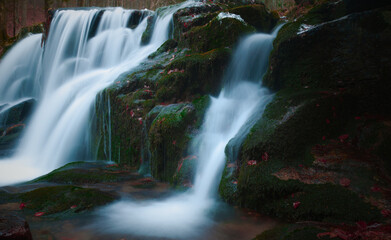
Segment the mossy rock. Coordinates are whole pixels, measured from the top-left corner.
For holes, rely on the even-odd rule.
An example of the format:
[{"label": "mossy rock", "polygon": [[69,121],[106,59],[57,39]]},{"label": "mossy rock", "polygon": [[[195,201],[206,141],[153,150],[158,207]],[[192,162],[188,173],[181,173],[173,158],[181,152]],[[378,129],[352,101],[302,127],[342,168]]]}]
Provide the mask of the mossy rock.
[{"label": "mossy rock", "polygon": [[[318,239],[317,234],[324,232],[326,232],[320,228],[309,226],[302,226],[295,224],[283,224],[285,225],[280,225],[270,230],[268,230],[254,238],[254,240],[314,240]],[[328,239],[326,238],[321,238],[324,239]]]},{"label": "mossy rock", "polygon": [[[32,210],[39,212],[43,212],[47,215],[66,211],[79,212],[92,209],[98,206],[101,206],[113,201],[115,198],[112,194],[95,189],[87,188],[89,189],[72,186],[55,186],[51,187],[45,187],[21,194],[20,197],[26,204],[26,208]],[[72,205],[75,208],[71,209]]]},{"label": "mossy rock", "polygon": [[129,172],[123,171],[122,173],[120,168],[116,167],[107,167],[108,165],[104,163],[98,163],[78,162],[74,163],[68,164],[45,175],[33,180],[33,182],[49,182],[67,184],[89,184],[105,182],[115,182],[120,180],[126,177]]},{"label": "mossy rock", "polygon": [[[255,209],[267,215],[290,221],[307,221],[348,222],[353,223],[359,221],[378,221],[382,218],[378,209],[365,202],[355,193],[339,185],[328,184],[305,184],[296,180],[281,180],[271,174],[284,166],[282,162],[276,159],[272,159],[266,162],[262,162],[256,165],[243,165],[239,174],[238,189],[238,202],[241,206]],[[297,208],[293,207],[295,202],[300,204]]]},{"label": "mossy rock", "polygon": [[390,99],[389,93],[391,90],[384,81],[390,77],[389,72],[383,70],[391,67],[389,60],[391,53],[386,45],[391,41],[391,25],[386,16],[387,10],[374,10],[360,13],[352,14],[344,18],[322,24],[301,34],[296,34],[301,23],[292,23],[283,27],[276,40],[270,60],[270,66],[264,80],[265,85],[275,90],[286,88],[297,88],[306,87],[310,88],[343,89],[356,96],[362,112],[385,112],[390,113],[386,106]]},{"label": "mossy rock", "polygon": [[191,104],[173,104],[161,108],[160,112],[153,121],[149,130],[148,136],[151,150],[151,161],[152,175],[159,180],[172,181],[172,179],[178,166],[179,161],[185,153],[190,138],[189,134],[193,125],[196,120],[195,109]]},{"label": "mossy rock", "polygon": [[214,49],[224,47],[231,47],[237,43],[238,39],[244,35],[252,33],[255,31],[254,27],[243,22],[235,18],[227,18],[219,19],[218,17],[214,17],[209,23],[205,25],[192,28],[192,29],[184,34],[182,41],[178,42],[180,47],[186,47],[196,52],[205,52]]},{"label": "mossy rock", "polygon": [[170,50],[174,50],[175,46],[176,48],[178,44],[175,40],[172,39],[169,39],[160,46],[157,50],[157,51],[148,56],[148,58],[152,59],[166,51]]},{"label": "mossy rock", "polygon": [[1,120],[4,121],[0,123],[1,125],[2,123],[6,126],[9,126],[21,123],[25,121],[30,115],[36,104],[36,100],[34,99],[28,99],[16,105],[1,113]]},{"label": "mossy rock", "polygon": [[270,104],[268,104],[262,117],[254,126],[245,140],[240,154],[242,161],[255,160],[262,160],[261,155],[266,152],[270,155],[288,161],[292,161],[297,158],[303,158],[308,147],[316,143],[321,141],[323,136],[329,138],[337,136],[347,124],[348,119],[352,118],[353,113],[356,106],[353,98],[349,95],[318,90],[296,89],[289,89],[278,92]]},{"label": "mossy rock", "polygon": [[150,41],[152,37],[155,25],[157,19],[157,15],[155,13],[155,15],[147,17],[147,26],[141,38],[141,44],[143,45],[147,45]]},{"label": "mossy rock", "polygon": [[241,6],[226,10],[231,13],[236,14],[242,17],[246,23],[247,23],[253,26],[256,30],[260,32],[264,32],[268,33],[272,31],[272,30],[276,25],[279,19],[279,16],[274,14],[269,13],[266,8],[265,5],[261,4],[251,4],[253,5],[249,5]]},{"label": "mossy rock", "polygon": [[222,48],[224,49],[216,49],[205,53],[188,55],[184,57],[175,60],[165,68],[164,76],[158,81],[158,89],[156,93],[156,96],[158,100],[163,102],[177,100],[193,100],[195,96],[198,96],[208,94],[216,95],[221,87],[221,80],[223,72],[229,61],[231,51],[228,49]]}]

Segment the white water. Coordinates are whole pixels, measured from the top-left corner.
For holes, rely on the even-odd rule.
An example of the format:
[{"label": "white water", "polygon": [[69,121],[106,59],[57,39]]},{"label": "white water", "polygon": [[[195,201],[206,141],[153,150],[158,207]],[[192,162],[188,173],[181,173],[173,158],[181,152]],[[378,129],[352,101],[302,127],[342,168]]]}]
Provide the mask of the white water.
[{"label": "white water", "polygon": [[[264,72],[272,46],[272,42],[277,33],[278,29],[272,35],[264,34],[255,34],[245,39],[240,45],[234,56],[229,73],[225,78],[226,86],[217,98],[212,98],[211,105],[207,111],[201,133],[193,140],[193,153],[198,156],[199,164],[193,189],[185,193],[169,198],[155,201],[139,202],[125,200],[118,202],[100,210],[102,218],[98,226],[104,226],[104,231],[116,233],[120,232],[143,236],[185,239],[203,239],[199,235],[203,227],[210,226],[213,222],[210,213],[217,202],[215,197],[220,180],[225,161],[225,148],[228,142],[238,134],[242,128],[250,128],[254,121],[250,121],[254,115],[260,116],[272,97],[268,90],[260,87],[260,81]],[[258,72],[249,74],[249,70]]]},{"label": "white water", "polygon": [[139,65],[146,57],[152,53],[168,38],[169,26],[173,13],[180,8],[194,3],[189,1],[181,5],[167,9],[158,16],[150,43],[144,46],[140,45],[141,37],[147,25],[147,17],[134,29],[125,28],[132,11],[119,8],[105,9],[93,39],[89,37],[94,17],[98,15],[100,9],[86,10],[67,10],[57,11],[52,22],[48,39],[43,51],[40,44],[41,35],[36,35],[29,37],[18,44],[5,56],[0,65],[2,78],[0,82],[0,103],[7,104],[14,102],[26,97],[34,97],[38,99],[38,105],[19,145],[17,154],[8,159],[0,159],[0,185],[7,185],[32,179],[61,166],[66,162],[88,159],[90,150],[89,122],[92,108],[97,94],[116,80],[123,73]]}]

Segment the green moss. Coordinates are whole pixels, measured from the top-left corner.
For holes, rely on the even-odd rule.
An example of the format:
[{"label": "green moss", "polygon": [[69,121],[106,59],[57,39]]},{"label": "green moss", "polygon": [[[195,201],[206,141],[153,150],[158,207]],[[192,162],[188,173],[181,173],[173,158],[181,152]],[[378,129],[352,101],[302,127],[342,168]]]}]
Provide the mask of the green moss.
[{"label": "green moss", "polygon": [[179,160],[181,159],[186,150],[187,145],[190,139],[188,129],[194,124],[195,116],[195,111],[193,106],[188,104],[174,104],[164,107],[153,121],[149,130],[149,134],[148,135],[150,144],[151,154],[152,175],[156,178],[160,180],[172,181],[172,178],[177,168]]},{"label": "green moss", "polygon": [[[277,160],[272,160],[252,166],[243,165],[240,172],[238,186],[238,201],[241,206],[255,209],[267,215],[290,221],[325,221],[342,222],[373,221],[381,219],[379,210],[359,198],[358,195],[338,185],[328,184],[305,184],[295,180],[284,181],[279,179],[271,174],[282,168],[283,164]],[[295,202],[300,202],[299,207],[295,209],[292,204]]]},{"label": "green moss", "polygon": [[171,39],[169,39],[160,46],[155,52],[148,56],[149,59],[152,59],[161,54],[169,50],[174,50],[174,49],[178,44],[175,40]]},{"label": "green moss", "polygon": [[321,141],[323,136],[329,137],[333,137],[337,136],[352,116],[354,109],[353,99],[348,95],[325,95],[321,90],[298,90],[292,89],[278,92],[272,102],[267,106],[263,115],[260,120],[256,123],[243,143],[243,148],[241,154],[242,158],[246,161],[252,159],[257,160],[261,160],[260,153],[267,152],[271,156],[291,161],[297,158],[303,158],[309,146]]},{"label": "green moss", "polygon": [[91,183],[108,182],[118,181],[118,176],[109,173],[97,172],[93,172],[88,170],[78,169],[69,169],[71,170],[66,170],[58,172],[50,173],[35,180],[35,182],[52,182],[56,183],[77,184]]},{"label": "green moss", "polygon": [[321,229],[316,227],[307,227],[294,224],[286,224],[284,225],[280,225],[257,236],[254,240],[313,240],[318,239],[316,234],[321,233],[325,231]]},{"label": "green moss", "polygon": [[114,197],[110,194],[106,192],[102,192],[96,189],[86,189],[78,187],[72,186],[55,186],[53,187],[45,187],[34,190],[20,195],[21,199],[26,202],[27,208],[36,211],[43,212],[47,215],[62,212],[70,209],[71,206],[77,206],[74,211],[78,212],[91,209],[97,206],[100,206],[108,203],[114,200]]},{"label": "green moss", "polygon": [[154,16],[149,16],[147,19],[147,23],[148,23],[146,28],[141,38],[141,44],[143,45],[147,45],[150,41],[152,37],[153,32],[155,25],[157,17],[156,15],[152,15]]},{"label": "green moss", "polygon": [[278,15],[276,16],[267,12],[266,7],[262,4],[251,4],[253,5],[249,5],[241,6],[227,10],[228,12],[239,15],[243,18],[245,22],[255,27],[257,31],[264,32],[269,32],[274,28],[276,24],[279,19]]},{"label": "green moss", "polygon": [[227,18],[219,19],[216,17],[206,25],[195,27],[193,28],[184,35],[182,41],[178,43],[180,47],[186,47],[190,48],[194,51],[199,52],[205,52],[216,48],[227,47],[231,47],[237,42],[239,38],[246,34],[254,32],[255,30],[253,27],[233,18]]},{"label": "green moss", "polygon": [[[220,88],[221,83],[220,82],[224,69],[228,63],[231,51],[228,49],[216,49],[205,53],[189,55],[175,60],[165,68],[165,74],[158,82],[158,89],[156,93],[157,99],[162,102],[174,100],[191,100],[200,95],[209,94],[217,94]],[[169,72],[176,70],[178,72]]]}]

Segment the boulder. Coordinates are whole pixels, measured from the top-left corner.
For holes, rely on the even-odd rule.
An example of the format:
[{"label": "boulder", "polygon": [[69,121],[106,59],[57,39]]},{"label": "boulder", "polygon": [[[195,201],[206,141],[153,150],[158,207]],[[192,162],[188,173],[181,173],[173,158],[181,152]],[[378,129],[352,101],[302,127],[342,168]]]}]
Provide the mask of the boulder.
[{"label": "boulder", "polygon": [[10,213],[6,214],[2,213],[4,214],[0,214],[0,239],[9,240],[17,240],[19,239],[32,240],[32,237],[30,229],[28,224],[26,220],[15,214]]}]

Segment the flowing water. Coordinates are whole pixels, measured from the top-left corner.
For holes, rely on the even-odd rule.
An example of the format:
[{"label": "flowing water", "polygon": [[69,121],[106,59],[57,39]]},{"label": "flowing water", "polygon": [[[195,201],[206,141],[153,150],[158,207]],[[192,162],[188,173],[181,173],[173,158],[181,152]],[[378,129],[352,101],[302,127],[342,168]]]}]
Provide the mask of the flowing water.
[{"label": "flowing water", "polygon": [[219,204],[216,200],[217,188],[220,182],[222,170],[225,162],[225,149],[229,141],[237,135],[241,134],[251,128],[255,118],[260,116],[272,97],[268,90],[260,87],[260,81],[266,69],[269,54],[272,48],[272,43],[277,33],[278,29],[271,34],[255,34],[244,39],[238,47],[225,80],[226,84],[219,96],[212,99],[211,104],[206,113],[201,132],[193,141],[192,151],[198,158],[198,167],[194,187],[189,191],[170,198],[154,201],[145,201],[139,202],[127,200],[120,201],[99,211],[102,218],[98,226],[104,226],[105,231],[113,233],[121,232],[140,236],[188,239],[202,239],[199,235],[201,231],[205,231],[205,227],[210,227],[213,223],[213,210]]},{"label": "flowing water", "polygon": [[[41,34],[31,36],[20,42],[5,56],[0,65],[2,76],[0,83],[0,106],[13,106],[24,98],[34,98],[38,100],[38,105],[19,144],[16,154],[8,159],[0,159],[0,185],[6,185],[28,180],[48,172],[70,161],[84,160],[91,158],[89,124],[91,117],[91,111],[97,94],[111,84],[123,73],[139,65],[145,58],[156,50],[169,36],[170,24],[174,12],[180,8],[196,3],[189,1],[182,4],[161,11],[158,15],[150,43],[146,45],[141,45],[141,37],[147,26],[147,18],[143,19],[134,30],[126,27],[133,10],[125,10],[121,8],[78,10],[65,10],[57,11],[52,21],[49,36],[43,49],[41,47]],[[143,15],[154,14],[145,9]]]},{"label": "flowing water", "polygon": [[[141,37],[147,26],[146,18],[134,29],[126,28],[132,11],[119,8],[80,10],[64,10],[56,12],[45,48],[41,48],[41,35],[34,35],[20,42],[5,57],[0,64],[0,69],[3,77],[0,83],[0,106],[8,108],[26,99],[35,98],[39,102],[20,143],[16,154],[8,159],[0,159],[0,186],[28,180],[51,171],[69,161],[88,159],[90,155],[90,142],[89,123],[91,119],[91,112],[97,94],[114,82],[121,74],[139,65],[147,56],[153,52],[169,37],[169,27],[173,13],[180,8],[195,3],[188,1],[180,5],[162,11],[158,16],[150,43],[146,45],[141,45]],[[213,223],[213,208],[219,204],[216,200],[217,191],[225,161],[225,148],[231,139],[239,139],[235,145],[239,145],[241,141],[273,96],[265,89],[260,87],[260,81],[266,68],[276,31],[272,34],[255,34],[244,39],[237,49],[225,80],[226,84],[219,96],[211,99],[211,105],[207,111],[201,133],[192,141],[192,151],[198,158],[198,167],[193,189],[170,198],[142,202],[123,200],[99,210],[101,217],[97,224],[100,228],[109,233],[125,233],[141,236],[188,239],[197,237],[200,231]],[[147,11],[145,15],[154,13]]]}]

